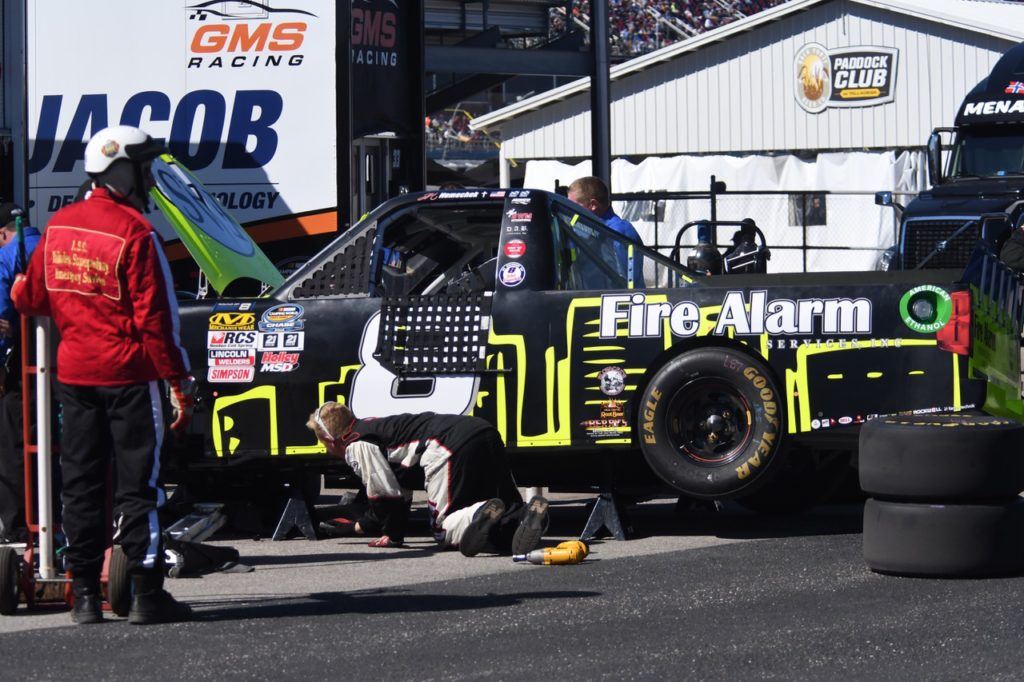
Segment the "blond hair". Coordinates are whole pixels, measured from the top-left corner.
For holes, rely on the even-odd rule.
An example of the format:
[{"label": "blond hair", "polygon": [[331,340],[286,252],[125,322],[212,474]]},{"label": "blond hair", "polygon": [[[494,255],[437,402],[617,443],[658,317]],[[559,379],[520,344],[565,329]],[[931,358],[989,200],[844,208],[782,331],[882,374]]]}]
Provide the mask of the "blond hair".
[{"label": "blond hair", "polygon": [[329,401],[322,404],[317,410],[311,413],[305,426],[314,432],[319,441],[326,443],[341,439],[356,419],[349,408],[339,402]]}]

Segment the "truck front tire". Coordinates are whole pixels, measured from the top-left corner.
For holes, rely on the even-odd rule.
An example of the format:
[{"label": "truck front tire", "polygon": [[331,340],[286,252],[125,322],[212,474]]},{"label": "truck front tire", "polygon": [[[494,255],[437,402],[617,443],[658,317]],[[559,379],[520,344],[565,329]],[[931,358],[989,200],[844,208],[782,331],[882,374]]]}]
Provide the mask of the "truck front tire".
[{"label": "truck front tire", "polygon": [[637,432],[642,451],[651,469],[664,481],[679,491],[696,498],[728,498],[750,493],[768,481],[775,469],[783,433],[782,394],[767,366],[750,355],[730,348],[716,347],[692,350],[675,357],[657,371],[643,393],[637,414]]}]

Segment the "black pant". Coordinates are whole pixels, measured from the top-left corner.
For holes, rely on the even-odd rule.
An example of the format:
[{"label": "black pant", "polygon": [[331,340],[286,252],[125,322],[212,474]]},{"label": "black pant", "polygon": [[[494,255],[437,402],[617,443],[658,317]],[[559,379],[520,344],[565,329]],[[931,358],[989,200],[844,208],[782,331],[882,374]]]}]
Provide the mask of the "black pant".
[{"label": "black pant", "polygon": [[113,455],[115,485],[114,516],[118,540],[128,560],[130,569],[162,569],[163,557],[162,535],[157,512],[166,499],[160,481],[160,453],[164,432],[163,408],[158,382],[117,387],[99,387],[60,385],[63,414],[61,461],[63,480],[63,527],[69,543],[67,554],[70,569],[75,577],[89,580],[98,579],[111,530],[106,523],[106,507],[111,492],[108,488],[108,466]]},{"label": "black pant", "polygon": [[22,406],[22,396],[19,383],[11,381],[9,390],[0,397],[0,534],[11,536],[15,530],[25,525],[24,512],[24,478]]},{"label": "black pant", "polygon": [[491,428],[473,435],[459,445],[452,447],[450,489],[450,510],[462,509],[482,500],[499,497],[505,504],[506,510],[489,534],[493,548],[503,553],[510,550],[514,533],[522,516],[524,504],[511,471],[504,445],[497,430]]}]

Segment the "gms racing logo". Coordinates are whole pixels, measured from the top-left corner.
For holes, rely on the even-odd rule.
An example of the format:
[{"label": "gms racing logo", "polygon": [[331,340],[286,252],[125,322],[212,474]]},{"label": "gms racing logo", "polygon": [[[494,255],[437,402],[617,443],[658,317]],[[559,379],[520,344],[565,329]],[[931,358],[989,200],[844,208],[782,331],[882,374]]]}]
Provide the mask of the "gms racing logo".
[{"label": "gms racing logo", "polygon": [[[304,17],[317,18],[313,13],[296,7],[274,8],[269,2],[210,0],[185,7],[189,12],[189,19],[200,24],[191,34],[189,47],[190,55],[187,68],[223,68],[300,66],[305,58],[299,51],[304,43],[309,25]],[[291,5],[298,4],[303,0],[295,0]]]}]

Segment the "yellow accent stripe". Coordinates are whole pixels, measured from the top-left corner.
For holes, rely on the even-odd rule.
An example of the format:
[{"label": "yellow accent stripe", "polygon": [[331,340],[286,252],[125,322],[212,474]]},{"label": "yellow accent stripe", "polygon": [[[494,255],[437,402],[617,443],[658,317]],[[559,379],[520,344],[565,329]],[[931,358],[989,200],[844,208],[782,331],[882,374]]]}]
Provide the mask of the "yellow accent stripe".
[{"label": "yellow accent stripe", "polygon": [[[856,348],[849,346],[843,348],[822,346],[821,348],[809,345],[801,345],[796,354],[796,371],[787,369],[785,378],[789,421],[788,428],[790,433],[811,431],[811,420],[809,394],[808,357],[812,355],[870,349],[873,339],[859,340],[860,347]],[[899,339],[901,347],[915,346],[920,347],[937,345],[936,339]],[[892,339],[889,348],[896,348],[895,343],[896,339]],[[959,388],[955,386],[955,394],[959,394]]]}]

